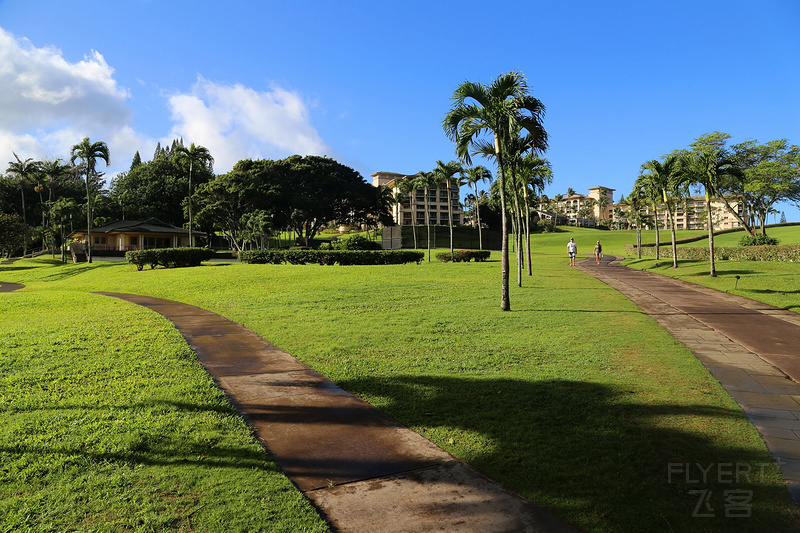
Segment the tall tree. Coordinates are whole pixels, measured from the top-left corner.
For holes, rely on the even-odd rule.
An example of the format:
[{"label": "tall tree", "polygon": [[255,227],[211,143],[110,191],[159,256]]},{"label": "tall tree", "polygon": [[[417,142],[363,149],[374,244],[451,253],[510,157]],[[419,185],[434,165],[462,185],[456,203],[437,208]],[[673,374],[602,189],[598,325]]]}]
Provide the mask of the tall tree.
[{"label": "tall tree", "polygon": [[739,178],[742,173],[735,158],[723,149],[716,147],[711,147],[694,154],[686,155],[681,158],[681,170],[686,181],[691,184],[702,185],[704,189],[707,218],[709,248],[710,276],[716,277],[714,252],[713,215],[711,204],[712,198],[721,196],[720,189],[725,180]]},{"label": "tall tree", "polygon": [[401,177],[398,186],[401,192],[407,195],[411,211],[411,221],[414,245],[414,249],[418,249],[416,225],[416,197],[417,181],[415,176],[406,176],[402,178]]},{"label": "tall tree", "polygon": [[438,159],[434,173],[443,184],[447,190],[447,199],[449,226],[450,248],[450,253],[453,254],[453,228],[452,205],[453,201],[451,189],[453,184],[456,183],[456,190],[458,187],[459,179],[464,173],[464,169],[460,163],[456,161],[451,161],[446,163]]},{"label": "tall tree", "polygon": [[193,231],[192,204],[191,200],[192,192],[192,173],[195,165],[201,166],[212,173],[212,165],[214,160],[208,149],[202,146],[191,143],[190,147],[185,147],[182,143],[175,146],[174,154],[177,160],[185,165],[188,163],[188,191],[187,200],[189,224],[189,247],[194,246],[193,237]]},{"label": "tall tree", "polygon": [[552,183],[552,169],[550,163],[545,159],[539,157],[529,151],[518,163],[518,172],[522,181],[521,185],[522,189],[524,211],[524,238],[526,251],[527,267],[527,274],[532,277],[531,248],[530,221],[531,216],[529,195],[535,196],[543,190],[546,185]]},{"label": "tall tree", "polygon": [[676,203],[680,196],[681,179],[679,175],[679,157],[673,153],[664,158],[663,162],[656,160],[651,160],[643,164],[639,179],[642,184],[642,188],[649,191],[651,197],[657,192],[661,203],[667,211],[668,222],[671,233],[673,264],[674,269],[678,267],[674,209],[675,211]]},{"label": "tall tree", "polygon": [[425,218],[427,233],[427,237],[426,241],[428,254],[428,262],[430,262],[431,257],[430,210],[430,188],[437,189],[437,176],[432,172],[421,171],[415,175],[416,184],[416,188],[424,190],[424,202]]},{"label": "tall tree", "polygon": [[471,150],[477,140],[487,133],[493,138],[499,169],[498,175],[502,215],[501,244],[501,310],[510,311],[508,233],[505,199],[505,187],[503,171],[505,165],[503,149],[512,135],[521,132],[530,140],[529,145],[536,146],[537,150],[544,151],[547,146],[547,133],[542,125],[545,108],[541,102],[529,94],[527,81],[518,71],[499,75],[489,86],[466,81],[457,87],[452,97],[453,103],[443,122],[445,133],[455,144],[458,158],[467,165],[471,164]]},{"label": "tall tree", "polygon": [[23,239],[23,255],[27,254],[28,235],[28,230],[25,201],[25,186],[31,184],[40,167],[40,163],[30,158],[28,158],[22,162],[15,152],[12,152],[17,161],[9,162],[6,172],[15,178],[20,188],[22,205]]},{"label": "tall tree", "polygon": [[483,251],[482,238],[482,229],[478,204],[480,197],[478,190],[478,182],[487,181],[491,182],[492,178],[491,172],[483,166],[477,165],[466,169],[465,172],[464,183],[472,186],[474,190],[474,195],[475,201],[474,206],[475,214],[477,221],[479,236],[479,249]]},{"label": "tall tree", "polygon": [[107,166],[109,163],[109,152],[108,147],[105,142],[99,141],[92,143],[87,136],[81,142],[72,146],[71,153],[71,163],[74,164],[76,160],[80,160],[84,169],[86,182],[87,204],[87,254],[88,262],[92,263],[92,240],[91,227],[92,229],[93,193],[91,186],[92,182],[97,179],[97,171],[96,166],[98,160],[104,160]]}]

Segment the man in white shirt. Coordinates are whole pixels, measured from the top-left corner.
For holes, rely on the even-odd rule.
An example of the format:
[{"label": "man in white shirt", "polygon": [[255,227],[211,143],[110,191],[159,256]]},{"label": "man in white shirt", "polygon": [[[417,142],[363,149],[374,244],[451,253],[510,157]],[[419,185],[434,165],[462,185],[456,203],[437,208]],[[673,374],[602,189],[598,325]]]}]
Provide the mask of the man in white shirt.
[{"label": "man in white shirt", "polygon": [[567,245],[568,253],[570,261],[570,266],[575,266],[575,258],[577,254],[577,245],[574,241],[574,238],[570,238],[570,240]]}]

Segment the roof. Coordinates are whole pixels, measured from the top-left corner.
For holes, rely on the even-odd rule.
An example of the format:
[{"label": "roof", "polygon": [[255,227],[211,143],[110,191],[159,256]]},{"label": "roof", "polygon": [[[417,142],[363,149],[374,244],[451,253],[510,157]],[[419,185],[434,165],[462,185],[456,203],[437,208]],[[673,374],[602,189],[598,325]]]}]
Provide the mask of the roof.
[{"label": "roof", "polygon": [[[144,221],[122,220],[115,221],[99,227],[92,228],[92,233],[103,233],[107,234],[112,233],[153,233],[176,234],[189,234],[187,229],[173,226],[155,218],[151,218]],[[72,233],[86,233],[87,229],[79,229]],[[193,234],[202,234],[204,233],[193,229]]]}]

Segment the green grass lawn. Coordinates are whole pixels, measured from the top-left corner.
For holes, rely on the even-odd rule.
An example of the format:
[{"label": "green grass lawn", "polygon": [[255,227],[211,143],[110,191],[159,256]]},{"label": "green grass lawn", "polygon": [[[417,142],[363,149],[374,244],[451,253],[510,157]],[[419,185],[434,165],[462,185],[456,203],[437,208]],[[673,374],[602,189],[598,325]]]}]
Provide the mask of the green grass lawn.
[{"label": "green grass lawn", "polygon": [[[796,531],[796,511],[760,437],[737,406],[692,354],[619,293],[567,265],[566,242],[574,235],[584,257],[600,238],[607,253],[622,254],[635,233],[575,228],[569,232],[534,236],[534,275],[517,288],[512,268],[511,313],[499,312],[499,262],[355,267],[212,264],[200,268],[141,271],[124,264],[60,265],[45,259],[25,260],[0,269],[0,280],[27,283],[24,291],[0,295],[1,337],[15,339],[0,349],[0,380],[5,438],[0,505],[4,530],[172,531],[322,530],[319,519],[273,466],[166,320],[143,308],[89,292],[103,290],[153,295],[198,305],[240,322],[465,461],[585,531]],[[675,464],[768,464],[763,475],[732,485],[712,477],[699,484],[668,474]],[[753,490],[751,518],[725,518],[725,490]],[[709,491],[716,518],[693,518],[698,490]]]}]

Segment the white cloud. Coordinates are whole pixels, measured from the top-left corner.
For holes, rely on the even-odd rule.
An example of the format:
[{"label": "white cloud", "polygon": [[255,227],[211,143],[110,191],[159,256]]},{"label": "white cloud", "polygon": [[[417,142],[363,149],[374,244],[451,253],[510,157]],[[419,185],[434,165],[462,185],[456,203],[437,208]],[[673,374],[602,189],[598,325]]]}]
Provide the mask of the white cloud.
[{"label": "white cloud", "polygon": [[[127,170],[134,153],[138,150],[144,159],[149,159],[157,140],[138,133],[133,126],[129,91],[119,85],[114,77],[114,70],[99,52],[93,51],[80,61],[71,62],[55,47],[36,47],[26,39],[16,37],[0,27],[0,173],[4,170],[14,151],[23,159],[68,158],[71,147],[85,137],[107,142],[112,162],[105,170],[109,179],[117,172]],[[173,123],[170,133],[159,140],[166,146],[177,137],[207,147],[215,158],[215,172],[228,172],[239,159],[285,157],[296,153],[322,155],[331,153],[310,122],[307,103],[297,94],[274,85],[268,91],[257,91],[239,84],[225,86],[199,78],[189,91],[168,96],[166,101]]]},{"label": "white cloud", "polygon": [[221,85],[199,78],[189,94],[175,94],[168,99],[174,124],[170,137],[163,139],[170,142],[176,137],[182,137],[185,142],[199,144],[207,147],[215,159],[215,172],[228,172],[238,160],[249,158],[278,158],[295,154],[308,155],[322,155],[331,152],[310,123],[306,104],[299,95],[274,85],[265,93],[240,85]]},{"label": "white cloud", "polygon": [[[115,151],[115,139],[130,141],[131,133],[128,125],[131,115],[127,102],[129,95],[127,90],[119,86],[113,76],[114,71],[99,52],[93,51],[79,62],[67,62],[60,50],[51,47],[37,48],[25,39],[18,39],[0,27],[0,144],[0,164],[0,168],[4,168],[3,162],[13,160],[12,151],[24,158],[31,157],[38,159],[59,157],[65,159],[69,154],[70,147],[87,135],[94,140],[103,140],[108,143],[113,158]],[[138,138],[137,143],[145,142]]]}]

